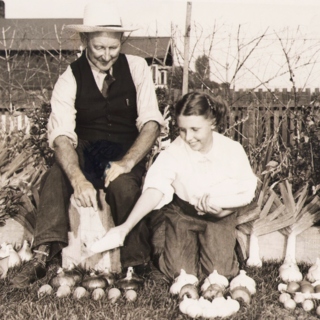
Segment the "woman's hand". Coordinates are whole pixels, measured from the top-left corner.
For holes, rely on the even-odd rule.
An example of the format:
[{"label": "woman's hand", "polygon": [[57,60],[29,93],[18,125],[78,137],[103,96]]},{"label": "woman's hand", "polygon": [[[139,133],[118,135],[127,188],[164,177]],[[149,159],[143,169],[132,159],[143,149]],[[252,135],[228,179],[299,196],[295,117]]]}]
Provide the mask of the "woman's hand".
[{"label": "woman's hand", "polygon": [[197,211],[203,214],[210,214],[217,215],[222,212],[223,209],[222,208],[212,204],[212,201],[210,201],[210,195],[208,194],[204,194],[198,201],[197,205],[195,207]]},{"label": "woman's hand", "polygon": [[119,241],[122,245],[124,242],[126,237],[130,231],[130,230],[126,225],[124,222],[123,224],[116,227],[110,229],[107,234],[111,236],[113,235],[117,235],[119,237]]},{"label": "woman's hand", "polygon": [[209,214],[213,215],[217,218],[222,218],[234,212],[236,210],[225,210],[220,207],[213,204],[209,194],[204,194],[199,200],[196,206],[195,207],[198,212],[198,215],[202,215]]}]

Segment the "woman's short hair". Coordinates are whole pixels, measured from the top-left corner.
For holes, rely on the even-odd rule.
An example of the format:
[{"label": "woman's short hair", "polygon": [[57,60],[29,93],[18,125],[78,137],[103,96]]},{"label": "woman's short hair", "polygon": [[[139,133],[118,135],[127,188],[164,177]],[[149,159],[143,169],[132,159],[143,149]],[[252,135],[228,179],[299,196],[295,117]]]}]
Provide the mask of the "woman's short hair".
[{"label": "woman's short hair", "polygon": [[177,117],[181,115],[186,116],[196,115],[199,116],[203,116],[206,118],[215,119],[216,125],[219,125],[221,121],[224,117],[227,111],[227,104],[222,98],[218,97],[213,97],[209,95],[204,93],[195,92],[191,92],[186,94],[176,103],[175,112]]}]

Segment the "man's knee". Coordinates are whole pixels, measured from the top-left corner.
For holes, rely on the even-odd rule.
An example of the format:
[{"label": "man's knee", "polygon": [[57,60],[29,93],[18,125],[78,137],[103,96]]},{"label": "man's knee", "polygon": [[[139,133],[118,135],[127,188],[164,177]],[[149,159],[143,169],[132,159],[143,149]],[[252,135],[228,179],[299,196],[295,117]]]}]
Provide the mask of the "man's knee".
[{"label": "man's knee", "polygon": [[109,184],[108,188],[107,189],[107,193],[110,195],[119,195],[119,194],[125,197],[136,196],[136,194],[140,192],[140,186],[139,182],[128,174],[122,174]]}]

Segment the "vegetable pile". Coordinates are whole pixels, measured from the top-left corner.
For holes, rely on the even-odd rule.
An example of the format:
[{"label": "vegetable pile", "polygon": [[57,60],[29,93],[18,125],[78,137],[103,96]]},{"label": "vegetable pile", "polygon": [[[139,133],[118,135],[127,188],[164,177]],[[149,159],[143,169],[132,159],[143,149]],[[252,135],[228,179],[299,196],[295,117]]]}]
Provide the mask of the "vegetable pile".
[{"label": "vegetable pile", "polygon": [[67,269],[59,268],[57,271],[57,275],[50,280],[49,284],[45,284],[39,288],[38,293],[39,298],[44,296],[53,294],[55,291],[56,297],[61,298],[71,296],[77,300],[84,298],[90,298],[97,301],[106,298],[112,303],[116,303],[123,293],[125,299],[129,302],[134,302],[137,298],[137,289],[142,286],[143,281],[135,275],[132,267],[129,267],[125,278],[116,281],[114,274],[110,273],[108,269],[101,271],[92,271],[89,275],[86,274],[73,264],[71,264]]},{"label": "vegetable pile", "polygon": [[[308,197],[308,184],[299,190],[296,194],[292,194],[291,186],[287,180],[279,184],[281,198],[269,187],[265,186],[261,189],[257,203],[257,208],[251,210],[247,210],[242,214],[238,216],[238,221],[237,232],[241,242],[241,235],[250,236],[249,251],[249,257],[247,261],[247,266],[251,266],[262,267],[262,262],[259,250],[258,236],[278,231],[287,237],[287,243],[285,261],[283,268],[283,277],[286,273],[286,266],[297,270],[295,252],[296,236],[314,225],[320,218],[320,200],[318,196]],[[301,276],[297,275],[297,279]]]},{"label": "vegetable pile", "polygon": [[30,248],[29,244],[25,239],[18,253],[15,249],[14,249],[12,244],[3,243],[1,244],[0,255],[0,271],[1,279],[2,279],[6,278],[9,268],[14,268],[12,267],[18,266],[24,261],[29,261],[32,257],[31,249]]},{"label": "vegetable pile", "polygon": [[[291,278],[281,279],[286,283],[279,283],[278,289],[281,293],[279,297],[279,301],[283,304],[286,309],[290,310],[294,310],[297,305],[301,305],[304,310],[305,311],[309,312],[316,308],[316,312],[320,317],[320,306],[319,302],[320,298],[320,260],[318,257],[316,261],[310,268],[304,278],[300,272],[299,280],[291,280]],[[280,275],[282,271],[282,265],[279,269]]]},{"label": "vegetable pile", "polygon": [[228,317],[238,312],[240,308],[239,300],[246,304],[250,304],[252,295],[256,294],[256,284],[254,280],[246,275],[245,271],[241,270],[238,276],[237,276],[229,283],[228,279],[214,270],[204,281],[200,288],[200,293],[198,289],[199,283],[198,278],[193,275],[187,274],[183,269],[170,288],[170,293],[174,295],[179,295],[180,301],[179,308],[182,313],[186,314],[192,318],[197,318],[202,317],[212,319],[218,317]]}]

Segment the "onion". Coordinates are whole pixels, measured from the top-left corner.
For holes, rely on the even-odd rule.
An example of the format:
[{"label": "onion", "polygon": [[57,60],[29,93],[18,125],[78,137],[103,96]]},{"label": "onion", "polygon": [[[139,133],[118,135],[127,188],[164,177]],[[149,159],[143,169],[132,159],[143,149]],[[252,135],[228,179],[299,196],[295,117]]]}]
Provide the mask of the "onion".
[{"label": "onion", "polygon": [[100,288],[105,289],[108,285],[108,283],[106,279],[102,277],[95,276],[91,276],[91,277],[84,279],[81,284],[85,289],[89,290],[93,290],[97,288]]},{"label": "onion", "polygon": [[250,277],[246,275],[246,271],[241,269],[239,275],[234,278],[230,283],[230,289],[232,290],[237,287],[246,287],[249,291],[251,295],[255,294],[256,292],[256,284],[254,280]]},{"label": "onion", "polygon": [[312,281],[310,282],[316,282],[314,281],[320,280],[320,259],[318,258],[316,258],[316,262],[309,268],[307,275],[308,280]]},{"label": "onion", "polygon": [[247,304],[250,304],[251,300],[251,295],[249,290],[245,287],[235,287],[231,292],[231,297],[235,300],[242,301]]},{"label": "onion", "polygon": [[316,310],[316,313],[319,317],[320,315],[320,305],[319,305]]},{"label": "onion", "polygon": [[97,301],[98,300],[103,299],[101,298],[105,297],[105,291],[101,288],[96,288],[92,293],[92,299]]},{"label": "onion", "polygon": [[8,270],[9,267],[8,266],[9,256],[8,256],[4,258],[0,258],[0,269],[1,279],[4,279],[6,277]]},{"label": "onion", "polygon": [[294,301],[297,303],[303,303],[305,300],[304,294],[300,293],[301,292],[296,292],[294,297]]},{"label": "onion", "polygon": [[42,285],[39,289],[37,293],[38,294],[38,298],[39,298],[45,295],[50,295],[52,293],[53,289],[49,284],[46,284]]},{"label": "onion", "polygon": [[108,301],[109,299],[111,303],[114,303],[120,298],[121,294],[120,290],[116,288],[111,288],[108,292]]},{"label": "onion", "polygon": [[85,297],[89,297],[89,292],[83,287],[77,287],[73,293],[73,297],[74,299],[78,299],[78,300]]},{"label": "onion", "polygon": [[206,299],[211,300],[217,297],[219,297],[223,296],[223,290],[220,286],[216,284],[212,284],[203,292],[202,297]]},{"label": "onion", "polygon": [[21,263],[21,259],[17,252],[14,250],[12,245],[10,244],[7,245],[9,255],[8,266],[9,268],[17,266]]},{"label": "onion", "polygon": [[31,249],[27,240],[24,240],[21,248],[18,252],[19,257],[20,255],[21,261],[28,261],[32,259],[33,255],[31,251]]},{"label": "onion", "polygon": [[76,284],[75,280],[71,277],[67,276],[61,276],[60,275],[53,277],[50,281],[50,285],[55,288],[59,288],[61,286],[65,285],[71,287],[72,287]]},{"label": "onion", "polygon": [[293,281],[292,281],[288,283],[287,290],[290,293],[294,293],[298,291],[299,291],[300,287],[300,286],[297,282]]},{"label": "onion", "polygon": [[303,309],[308,312],[312,310],[314,308],[314,304],[313,301],[312,301],[308,299],[306,300],[302,303],[302,305]]},{"label": "onion", "polygon": [[296,308],[296,304],[294,300],[293,299],[289,299],[284,302],[284,307],[288,310],[294,310]]},{"label": "onion", "polygon": [[128,289],[125,293],[125,298],[128,300],[126,301],[133,302],[137,299],[137,295],[136,291],[135,291],[131,289],[129,291]]},{"label": "onion", "polygon": [[60,298],[65,297],[71,294],[71,290],[69,286],[65,285],[63,285],[59,287],[56,293],[56,296]]},{"label": "onion", "polygon": [[303,309],[308,312],[312,310],[314,308],[314,304],[313,301],[312,301],[308,299],[306,299],[302,304]]},{"label": "onion", "polygon": [[279,297],[279,301],[284,304],[287,300],[291,299],[291,297],[289,293],[281,293]]},{"label": "onion", "polygon": [[181,289],[179,295],[180,299],[183,299],[184,295],[187,295],[188,298],[194,299],[198,299],[199,297],[198,291],[195,285],[191,284],[185,284]]},{"label": "onion", "polygon": [[198,304],[193,304],[189,306],[186,309],[186,314],[190,316],[192,318],[198,318],[202,316],[202,307]]},{"label": "onion", "polygon": [[314,293],[314,287],[310,284],[305,284],[301,286],[301,293]]}]

